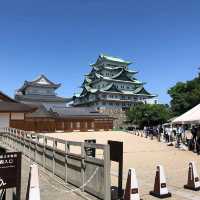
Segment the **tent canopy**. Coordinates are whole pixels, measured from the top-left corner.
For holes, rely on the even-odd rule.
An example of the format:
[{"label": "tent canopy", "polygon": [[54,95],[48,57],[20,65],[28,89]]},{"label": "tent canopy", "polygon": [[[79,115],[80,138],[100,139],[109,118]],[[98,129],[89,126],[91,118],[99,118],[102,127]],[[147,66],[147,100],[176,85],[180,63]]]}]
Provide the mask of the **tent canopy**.
[{"label": "tent canopy", "polygon": [[200,124],[200,104],[198,104],[198,105],[194,107],[185,113],[173,120],[172,123],[179,124],[184,124],[195,123]]}]

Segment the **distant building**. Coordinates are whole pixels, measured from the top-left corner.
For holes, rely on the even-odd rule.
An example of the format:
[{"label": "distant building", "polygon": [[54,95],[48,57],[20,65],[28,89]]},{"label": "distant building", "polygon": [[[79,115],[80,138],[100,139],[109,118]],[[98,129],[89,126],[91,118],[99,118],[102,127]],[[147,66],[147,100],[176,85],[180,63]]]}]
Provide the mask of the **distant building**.
[{"label": "distant building", "polygon": [[[93,131],[108,130],[112,130],[113,126],[113,118],[99,112],[93,109],[87,107],[87,108],[80,107],[76,108],[72,107],[55,107],[52,109],[48,110],[41,104],[36,111],[31,113],[26,114],[24,119],[18,120],[11,120],[10,127],[16,128],[28,131],[41,132],[50,132],[61,131],[65,132],[80,131]],[[0,103],[0,128],[5,127],[5,123],[1,126],[1,101]],[[25,104],[25,106],[20,106],[24,109],[23,111],[27,109]],[[9,117],[9,111],[7,116]]]},{"label": "distant building", "polygon": [[11,128],[13,124],[17,122],[18,123],[23,123],[25,118],[25,115],[28,113],[34,112],[37,108],[35,107],[26,105],[18,102],[8,96],[4,93],[0,91],[0,131],[4,128],[10,127],[11,125]]},{"label": "distant building", "polygon": [[13,121],[10,125],[12,127],[21,129],[29,131],[42,132],[54,132],[58,130],[61,131],[72,131],[109,130],[113,129],[113,118],[105,114],[99,113],[94,109],[86,107],[81,107],[77,108],[73,107],[67,107],[67,103],[71,102],[72,98],[66,98],[60,97],[56,95],[55,90],[59,88],[60,84],[53,83],[49,80],[43,75],[40,75],[36,80],[32,81],[25,81],[22,87],[18,89],[15,95],[15,100],[25,104],[23,104],[26,109],[26,104],[37,105],[37,109],[33,112],[27,113],[25,116],[24,120]]},{"label": "distant building", "polygon": [[90,65],[92,68],[89,74],[85,75],[84,83],[83,81],[82,86],[82,90],[80,94],[75,96],[73,106],[87,106],[102,110],[107,110],[111,109],[114,110],[118,109],[121,110],[125,110],[137,102],[150,103],[158,103],[154,98],[156,96],[148,92],[144,87],[144,83],[136,79],[135,75],[138,71],[130,70],[128,66],[132,63],[119,58],[108,56],[101,54],[95,63]]},{"label": "distant building", "polygon": [[68,98],[65,98],[57,96],[55,91],[62,85],[54,83],[47,78],[46,76],[42,75],[39,76],[39,77],[32,81],[25,81],[23,85],[20,89],[18,89],[15,95],[15,99],[18,101],[25,103],[32,104],[37,104],[45,106],[46,109],[48,110],[53,107],[55,106],[58,107],[65,107],[67,103],[72,99]]}]

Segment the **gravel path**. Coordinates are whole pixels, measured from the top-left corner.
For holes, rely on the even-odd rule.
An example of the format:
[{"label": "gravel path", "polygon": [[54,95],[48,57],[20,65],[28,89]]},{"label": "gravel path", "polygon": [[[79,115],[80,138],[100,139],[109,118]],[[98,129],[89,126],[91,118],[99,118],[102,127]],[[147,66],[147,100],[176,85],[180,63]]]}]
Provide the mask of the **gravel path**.
[{"label": "gravel path", "polygon": [[[200,191],[196,192],[191,191],[183,189],[183,185],[187,182],[188,165],[189,161],[195,161],[197,168],[200,173],[200,157],[193,153],[188,151],[182,151],[173,147],[169,147],[164,143],[160,143],[155,140],[152,140],[130,134],[125,132],[115,131],[108,131],[106,132],[87,132],[65,133],[51,133],[46,135],[67,140],[78,141],[84,141],[84,139],[96,139],[97,143],[106,144],[108,140],[115,140],[124,142],[124,171],[123,169],[124,176],[123,186],[125,187],[127,173],[129,168],[135,168],[136,170],[139,183],[140,194],[143,200],[149,200],[158,199],[148,195],[149,191],[153,188],[156,169],[156,165],[160,164],[164,166],[165,172],[167,178],[167,182],[168,188],[173,196],[169,199],[178,200],[200,200]],[[111,170],[112,180],[112,185],[116,185],[117,181],[117,173],[118,167],[116,163],[112,162]]]}]

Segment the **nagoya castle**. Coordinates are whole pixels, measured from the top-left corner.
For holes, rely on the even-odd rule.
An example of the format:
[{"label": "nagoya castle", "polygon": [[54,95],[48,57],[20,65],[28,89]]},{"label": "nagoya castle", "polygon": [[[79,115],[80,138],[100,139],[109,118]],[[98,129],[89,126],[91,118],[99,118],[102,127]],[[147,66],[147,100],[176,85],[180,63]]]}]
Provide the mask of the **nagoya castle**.
[{"label": "nagoya castle", "polygon": [[86,106],[93,107],[107,114],[114,113],[119,117],[119,112],[126,110],[137,102],[150,103],[157,103],[154,98],[155,96],[148,92],[144,87],[144,83],[139,81],[135,77],[137,71],[129,69],[130,62],[123,59],[117,57],[113,57],[101,54],[96,61],[96,62],[90,65],[92,68],[89,74],[86,74],[83,82],[81,86],[82,90],[80,94],[75,96],[73,106]]}]

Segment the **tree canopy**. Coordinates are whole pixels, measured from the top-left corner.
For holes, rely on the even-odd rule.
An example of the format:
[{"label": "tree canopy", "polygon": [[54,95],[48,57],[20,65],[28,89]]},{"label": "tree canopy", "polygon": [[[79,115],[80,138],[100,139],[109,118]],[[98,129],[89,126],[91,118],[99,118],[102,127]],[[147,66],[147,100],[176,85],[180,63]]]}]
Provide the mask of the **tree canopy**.
[{"label": "tree canopy", "polygon": [[147,126],[151,126],[161,124],[166,122],[171,116],[171,114],[170,109],[168,105],[158,104],[146,104],[140,103],[131,107],[129,111],[127,111],[127,116],[130,121],[135,124],[141,126],[139,127]]},{"label": "tree canopy", "polygon": [[168,90],[168,94],[170,95],[172,99],[170,103],[171,104],[171,108],[174,116],[178,116],[182,114],[190,109],[200,103],[200,76],[197,77],[190,81],[184,82],[179,82]]}]

